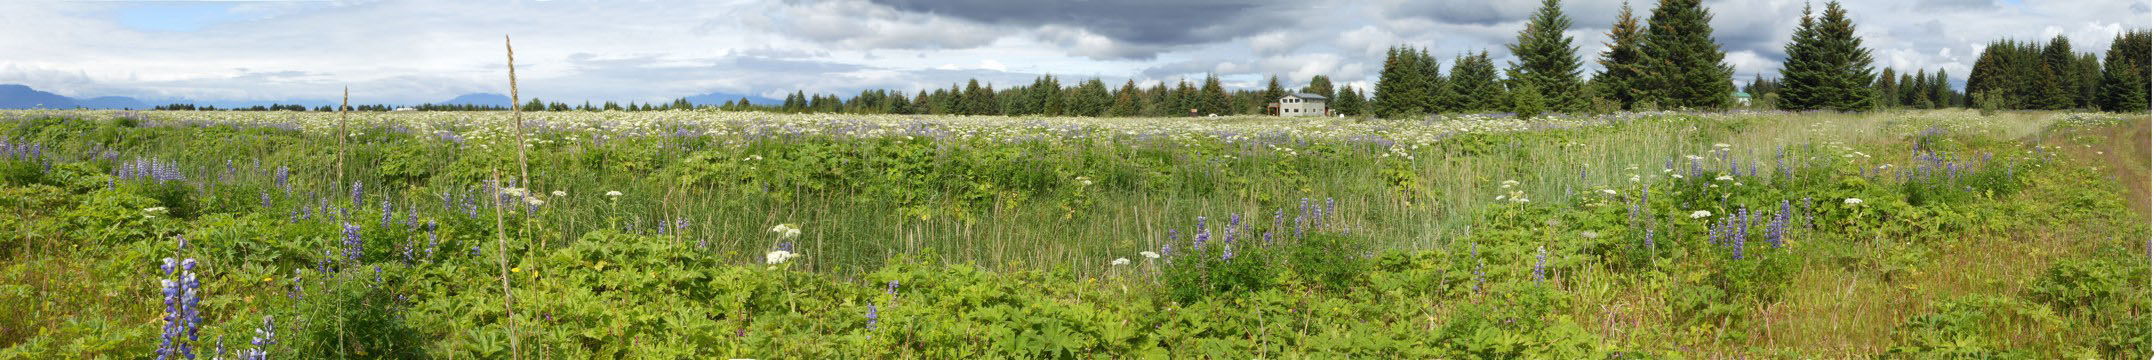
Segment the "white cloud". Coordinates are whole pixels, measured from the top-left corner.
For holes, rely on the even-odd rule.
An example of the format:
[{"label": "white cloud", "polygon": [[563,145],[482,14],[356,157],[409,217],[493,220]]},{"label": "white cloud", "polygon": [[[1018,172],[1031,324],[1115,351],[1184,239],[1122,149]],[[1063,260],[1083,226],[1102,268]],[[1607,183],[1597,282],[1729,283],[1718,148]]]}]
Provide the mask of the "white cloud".
[{"label": "white cloud", "polygon": [[[971,77],[1007,86],[1048,72],[1073,80],[1097,75],[1114,84],[1128,78],[1150,83],[1214,73],[1241,85],[1274,73],[1295,87],[1318,73],[1366,89],[1380,70],[1385,49],[1399,44],[1424,48],[1447,65],[1455,55],[1486,50],[1501,64],[1513,57],[1505,49],[1532,10],[1531,2],[1475,1],[1235,2],[1238,19],[1181,22],[1155,14],[1129,14],[1144,19],[1130,27],[1114,27],[1115,19],[1065,19],[1080,14],[1030,14],[1022,1],[984,3],[1004,7],[963,14],[923,11],[863,0],[727,1],[714,2],[616,3],[543,2],[539,3],[383,2],[213,4],[231,13],[191,31],[147,31],[126,24],[112,15],[142,3],[0,1],[0,83],[18,83],[71,96],[117,95],[228,100],[329,99],[347,85],[365,102],[426,102],[472,92],[506,92],[502,33],[516,35],[518,73],[527,98],[650,101],[714,91],[776,95],[794,90],[847,94],[869,87],[901,88],[944,87]],[[2081,52],[2103,52],[2116,32],[2150,26],[2144,0],[2096,0],[1999,5],[1983,0],[1926,0],[1914,2],[1846,2],[1879,66],[1903,71],[1944,69],[1960,79],[1986,42],[1998,39],[2042,40],[2062,34]],[[1777,73],[1781,50],[1804,3],[1792,0],[1709,0],[1719,40],[1738,76]],[[1584,73],[1592,73],[1619,0],[1565,0]],[[1650,12],[1650,1],[1632,0],[1641,19]],[[995,11],[1026,16],[997,18]]]}]

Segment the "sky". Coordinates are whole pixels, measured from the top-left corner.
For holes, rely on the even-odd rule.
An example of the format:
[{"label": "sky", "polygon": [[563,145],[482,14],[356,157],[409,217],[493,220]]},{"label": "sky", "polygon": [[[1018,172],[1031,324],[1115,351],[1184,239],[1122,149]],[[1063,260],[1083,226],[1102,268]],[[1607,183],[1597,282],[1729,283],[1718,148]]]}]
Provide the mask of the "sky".
[{"label": "sky", "polygon": [[[1501,67],[1516,59],[1506,50],[1538,3],[1518,0],[833,0],[721,1],[601,1],[502,2],[490,1],[0,1],[0,84],[20,84],[77,98],[110,95],[206,101],[333,99],[348,85],[355,103],[437,103],[465,93],[508,93],[504,35],[514,36],[518,82],[524,99],[658,102],[712,91],[778,97],[795,90],[850,95],[866,89],[946,88],[974,77],[1003,87],[1028,84],[1039,74],[1054,74],[1067,86],[1095,76],[1115,85],[1130,79],[1142,84],[1221,75],[1229,88],[1260,88],[1269,74],[1296,88],[1318,74],[1365,89],[1375,82],[1388,46],[1425,47],[1448,68],[1454,56],[1487,50]],[[1862,0],[1845,4],[1879,67],[1947,71],[1959,83],[1986,42],[2006,38],[2033,40],[2065,35],[2078,52],[2104,52],[2118,32],[2150,27],[2150,0]],[[1717,40],[1739,79],[1775,75],[1805,3],[1799,0],[1706,0]],[[1622,0],[1566,0],[1562,6],[1575,25],[1568,31],[1589,76]],[[1650,12],[1650,0],[1630,4],[1641,18]]]}]

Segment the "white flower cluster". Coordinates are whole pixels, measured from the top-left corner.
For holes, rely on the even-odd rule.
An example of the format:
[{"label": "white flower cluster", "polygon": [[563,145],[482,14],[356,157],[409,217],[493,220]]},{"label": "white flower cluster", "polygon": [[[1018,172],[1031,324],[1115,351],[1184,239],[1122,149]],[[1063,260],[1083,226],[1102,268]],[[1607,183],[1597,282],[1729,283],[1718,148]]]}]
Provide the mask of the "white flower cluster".
[{"label": "white flower cluster", "polygon": [[801,233],[800,229],[790,224],[780,224],[771,228],[769,231],[775,233],[779,234],[780,237],[789,239],[798,237]]}]

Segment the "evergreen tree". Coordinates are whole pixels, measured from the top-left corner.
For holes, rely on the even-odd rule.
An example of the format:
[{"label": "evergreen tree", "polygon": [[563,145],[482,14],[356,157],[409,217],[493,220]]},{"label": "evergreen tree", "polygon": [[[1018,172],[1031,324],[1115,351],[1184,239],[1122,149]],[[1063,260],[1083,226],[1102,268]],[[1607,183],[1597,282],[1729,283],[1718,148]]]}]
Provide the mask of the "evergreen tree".
[{"label": "evergreen tree", "polygon": [[993,100],[991,88],[983,88],[976,79],[968,79],[961,96],[960,104],[961,114],[972,115],[985,115],[990,113],[992,108],[997,105]]},{"label": "evergreen tree", "polygon": [[[1266,90],[1260,94],[1265,100],[1263,103],[1268,105],[1277,102],[1287,94],[1281,85],[1276,75],[1272,75],[1268,77],[1268,84]],[[1276,115],[1268,112],[1265,114]]]},{"label": "evergreen tree", "polygon": [[1930,88],[1928,76],[1926,72],[1917,71],[1911,82],[1904,83],[1901,94],[1899,94],[1901,103],[1906,106],[1913,108],[1922,109],[1927,107],[1922,107],[1923,100],[1927,98],[1924,89]]},{"label": "evergreen tree", "polygon": [[1449,104],[1455,103],[1458,96],[1449,85],[1449,79],[1444,74],[1440,63],[1424,49],[1417,52],[1417,58],[1414,71],[1418,88],[1422,89],[1420,97],[1416,98],[1416,103],[1428,113],[1439,113],[1455,111]]},{"label": "evergreen tree", "polygon": [[1398,117],[1419,116],[1431,112],[1430,100],[1434,98],[1430,88],[1431,80],[1426,77],[1436,65],[1424,63],[1429,62],[1425,52],[1405,47],[1395,47],[1389,51],[1377,86],[1375,104],[1376,115],[1382,117]]},{"label": "evergreen tree", "polygon": [[1366,104],[1365,100],[1359,91],[1350,86],[1339,88],[1335,101],[1333,100],[1336,111],[1340,114],[1350,116],[1361,116],[1366,114]]},{"label": "evergreen tree", "polygon": [[2055,110],[2069,109],[2072,105],[2071,95],[2063,78],[2065,76],[2045,62],[2038,62],[2039,72],[2034,76],[2030,85],[2033,92],[2027,99],[2027,107],[2032,109]]},{"label": "evergreen tree", "polygon": [[[2078,97],[2081,93],[2076,72],[2078,67],[2073,63],[2076,57],[2073,52],[2068,38],[2058,35],[2049,42],[2043,49],[2041,53],[2041,64],[2049,69],[2058,78],[2054,79],[2060,89],[2057,94],[2050,94],[2062,99],[2041,98],[2042,102],[2053,106],[2060,101],[2066,109],[2082,102]],[[2049,94],[2048,90],[2044,89],[2043,94]]]},{"label": "evergreen tree", "polygon": [[1945,108],[1951,106],[1954,101],[1948,74],[1944,69],[1939,68],[1934,76],[1930,77],[1930,87],[1922,90],[1933,104],[1933,108]]},{"label": "evergreen tree", "polygon": [[1642,56],[1647,59],[1644,76],[1651,99],[1662,108],[1720,109],[1728,106],[1733,91],[1732,68],[1724,63],[1725,54],[1713,40],[1709,14],[1699,0],[1661,0],[1648,19],[1648,28],[1641,44]]},{"label": "evergreen tree", "polygon": [[1871,108],[1874,92],[1871,87],[1875,80],[1870,65],[1873,61],[1868,50],[1861,47],[1861,39],[1855,36],[1854,26],[1836,0],[1828,3],[1823,18],[1813,18],[1807,6],[1792,41],[1785,48],[1788,54],[1788,59],[1781,72],[1784,88],[1777,104],[1780,109],[1794,111],[1826,109],[1840,111],[1857,111]]},{"label": "evergreen tree", "polygon": [[1522,81],[1531,83],[1549,109],[1562,112],[1576,112],[1585,110],[1588,101],[1584,96],[1578,68],[1580,63],[1571,39],[1563,33],[1571,26],[1571,21],[1562,13],[1559,0],[1543,0],[1542,6],[1528,21],[1526,28],[1519,33],[1515,42],[1507,47],[1520,61],[1510,64],[1509,72],[1513,74],[1512,81]]},{"label": "evergreen tree", "polygon": [[1521,80],[1514,77],[1510,82],[1512,86],[1510,91],[1509,110],[1514,113],[1517,118],[1524,119],[1529,119],[1539,116],[1545,109],[1545,100],[1532,81]]},{"label": "evergreen tree", "polygon": [[1646,90],[1642,86],[1643,67],[1646,60],[1642,56],[1640,46],[1644,33],[1626,0],[1609,33],[1610,42],[1605,43],[1608,49],[1602,52],[1598,61],[1605,68],[1593,77],[1599,94],[1619,103],[1622,109],[1630,109],[1644,94]]},{"label": "evergreen tree", "polygon": [[1484,51],[1470,56],[1460,56],[1454,62],[1450,83],[1457,100],[1455,104],[1457,110],[1465,112],[1486,112],[1497,111],[1509,102],[1502,84],[1499,81],[1494,65],[1487,52]]},{"label": "evergreen tree", "polygon": [[1068,113],[1074,116],[1087,116],[1094,117],[1105,116],[1109,108],[1117,100],[1105,86],[1102,80],[1095,77],[1082,82],[1072,93],[1070,97],[1070,107]]},{"label": "evergreen tree", "polygon": [[[1875,103],[1881,108],[1890,108],[1899,107],[1897,81],[1894,69],[1890,68],[1883,68],[1876,82],[1874,91],[1879,100]],[[1754,92],[1752,96],[1758,96]]]},{"label": "evergreen tree", "polygon": [[1230,100],[1224,90],[1219,77],[1215,74],[1208,74],[1204,82],[1199,101],[1196,106],[1201,115],[1217,114],[1222,115],[1229,115],[1233,113]]},{"label": "evergreen tree", "polygon": [[1141,94],[1134,84],[1134,80],[1130,79],[1118,90],[1113,93],[1112,105],[1106,110],[1107,116],[1114,116],[1121,117],[1136,116],[1143,107],[1139,103]]},{"label": "evergreen tree", "polygon": [[2143,112],[2149,110],[2149,79],[2154,77],[2150,70],[2154,68],[2154,64],[2150,64],[2150,42],[2154,42],[2154,32],[2141,30],[2122,33],[2114,40],[2103,61],[2101,87],[2098,103],[2103,110],[2114,112]]},{"label": "evergreen tree", "polygon": [[2075,97],[2078,101],[2077,108],[2088,109],[2096,109],[2100,108],[2101,68],[2099,57],[2093,53],[2080,53],[2073,63],[2074,84],[2077,84]]}]

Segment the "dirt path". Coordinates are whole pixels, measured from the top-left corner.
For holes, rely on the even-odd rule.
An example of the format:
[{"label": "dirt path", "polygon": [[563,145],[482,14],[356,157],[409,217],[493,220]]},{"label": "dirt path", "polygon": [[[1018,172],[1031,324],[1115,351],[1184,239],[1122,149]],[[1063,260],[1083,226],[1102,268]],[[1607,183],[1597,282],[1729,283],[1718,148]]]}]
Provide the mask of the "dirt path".
[{"label": "dirt path", "polygon": [[2150,202],[2154,202],[2154,191],[2150,191],[2150,159],[2154,159],[2154,154],[2150,154],[2150,139],[2154,139],[2154,132],[2150,132],[2150,119],[2141,118],[2127,124],[2081,128],[2048,137],[2042,145],[2061,147],[2063,154],[2103,167],[2104,171],[2127,188],[2128,201],[2133,209],[2144,214],[2149,214]]}]

